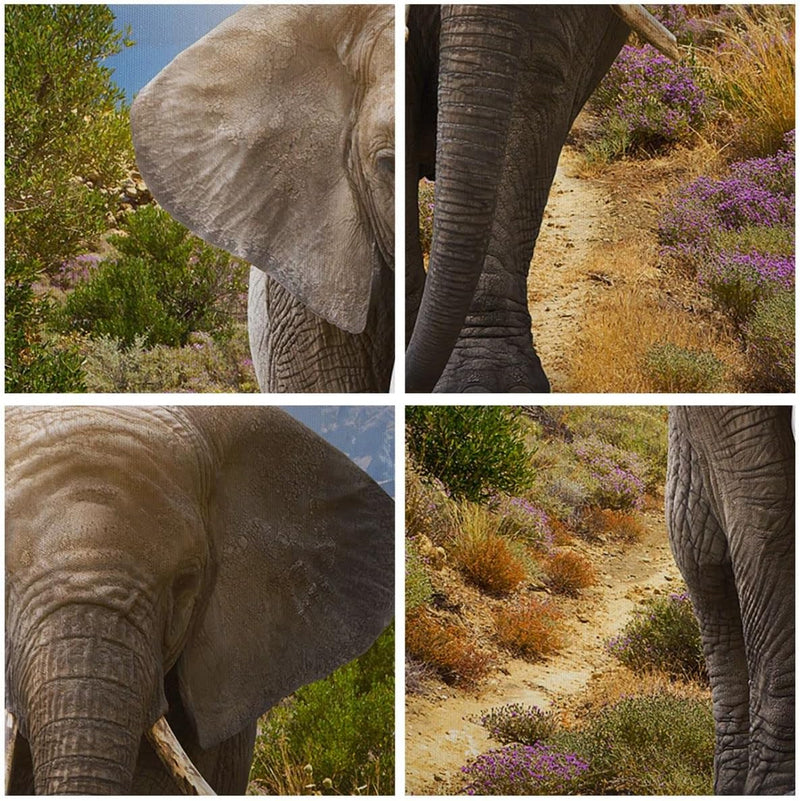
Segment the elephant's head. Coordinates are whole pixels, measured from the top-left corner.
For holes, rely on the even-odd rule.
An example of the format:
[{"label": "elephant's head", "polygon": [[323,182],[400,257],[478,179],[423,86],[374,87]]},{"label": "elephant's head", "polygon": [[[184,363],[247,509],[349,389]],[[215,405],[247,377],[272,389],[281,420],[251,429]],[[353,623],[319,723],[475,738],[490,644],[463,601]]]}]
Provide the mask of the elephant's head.
[{"label": "elephant's head", "polygon": [[130,114],[138,166],[149,188],[162,206],[202,238],[241,257],[267,273],[316,314],[344,331],[359,334],[366,325],[372,282],[382,263],[394,267],[394,115],[393,6],[285,6],[246,6],[177,57],[139,93]]},{"label": "elephant's head", "polygon": [[[573,120],[615,58],[632,27],[674,55],[674,38],[638,6],[531,5],[479,5],[411,6],[408,20],[407,65],[407,177],[407,326],[406,387],[409,391],[431,392],[442,375],[463,330],[474,344],[457,353],[462,373],[476,372],[473,389],[486,391],[519,390],[545,391],[550,388],[532,348],[525,279],[558,157]],[[432,177],[435,163],[435,216],[427,277],[423,273],[414,201],[419,177]],[[469,380],[447,386],[450,391],[467,391]],[[488,300],[475,296],[482,278]],[[493,384],[481,387],[480,374],[492,376]]]},{"label": "elephant's head", "polygon": [[6,416],[6,687],[9,710],[15,716],[37,793],[125,793],[140,775],[148,750],[141,737],[163,715],[178,721],[196,748],[210,749],[254,725],[257,717],[284,696],[365,651],[391,619],[393,603],[393,504],[387,495],[349,459],[279,409],[242,407],[116,408],[11,408]]}]

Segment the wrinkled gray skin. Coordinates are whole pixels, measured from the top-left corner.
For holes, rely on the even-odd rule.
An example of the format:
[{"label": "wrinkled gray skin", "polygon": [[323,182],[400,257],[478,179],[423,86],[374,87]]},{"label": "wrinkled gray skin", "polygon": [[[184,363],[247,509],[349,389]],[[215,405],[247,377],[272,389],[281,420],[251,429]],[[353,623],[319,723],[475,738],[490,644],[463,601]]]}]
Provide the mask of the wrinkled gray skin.
[{"label": "wrinkled gray skin", "polygon": [[699,623],[712,691],[716,729],[715,794],[785,794],[794,791],[794,668],[795,454],[790,407],[676,407],[670,409],[669,456],[666,503],[670,541],[675,559],[686,581]]},{"label": "wrinkled gray skin", "polygon": [[[572,122],[617,55],[631,30],[606,6],[495,5],[411,6],[408,20],[406,104],[407,167],[406,172],[406,337],[410,337],[406,357],[406,390],[415,391],[474,392],[549,391],[549,384],[533,346],[526,285],[528,269],[558,158]],[[417,212],[418,182],[423,176],[436,180],[433,244],[426,278],[420,249]]]},{"label": "wrinkled gray skin", "polygon": [[243,407],[109,408],[10,408],[6,417],[6,703],[21,725],[10,789],[16,794],[164,794],[178,791],[142,734],[164,713],[188,754],[217,793],[243,794],[247,785],[257,717],[297,687],[322,676],[366,650],[391,619],[393,603],[393,502],[372,480],[340,452],[279,409]]},{"label": "wrinkled gray skin", "polygon": [[200,237],[252,263],[248,308],[248,324],[253,361],[262,392],[387,392],[394,361],[394,91],[393,6],[246,6],[177,57],[139,93],[130,114],[138,167],[158,203]]}]

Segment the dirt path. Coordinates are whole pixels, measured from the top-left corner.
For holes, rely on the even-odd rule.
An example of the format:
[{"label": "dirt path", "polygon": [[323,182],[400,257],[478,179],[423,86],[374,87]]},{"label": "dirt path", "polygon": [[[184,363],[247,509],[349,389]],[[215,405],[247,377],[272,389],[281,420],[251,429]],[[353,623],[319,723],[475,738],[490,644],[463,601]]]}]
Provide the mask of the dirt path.
[{"label": "dirt path", "polygon": [[509,660],[478,694],[465,693],[440,684],[426,697],[408,696],[406,717],[406,794],[440,794],[457,789],[459,769],[472,757],[497,745],[487,737],[482,727],[466,719],[492,707],[517,702],[547,708],[555,701],[562,707],[564,701],[584,690],[592,677],[602,672],[614,662],[604,649],[604,644],[622,629],[630,613],[642,599],[677,586],[679,574],[670,554],[662,512],[651,510],[644,514],[646,533],[641,542],[625,547],[610,542],[590,551],[600,582],[575,601],[567,601],[567,645],[560,653],[543,662],[534,664],[515,659]]},{"label": "dirt path", "polygon": [[609,277],[592,269],[592,252],[599,244],[610,242],[614,226],[612,207],[607,196],[592,181],[577,177],[578,154],[567,145],[562,151],[531,264],[528,282],[528,303],[532,319],[532,329],[536,348],[546,369],[554,391],[569,391],[569,376],[565,355],[580,330],[584,312],[591,298],[609,284]]}]

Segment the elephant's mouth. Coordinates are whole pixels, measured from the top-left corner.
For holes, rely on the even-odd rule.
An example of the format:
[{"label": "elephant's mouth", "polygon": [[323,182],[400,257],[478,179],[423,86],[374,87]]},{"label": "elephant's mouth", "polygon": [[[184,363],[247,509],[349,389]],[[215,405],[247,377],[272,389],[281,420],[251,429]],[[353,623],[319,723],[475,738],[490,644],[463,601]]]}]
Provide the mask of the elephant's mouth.
[{"label": "elephant's mouth", "polygon": [[[154,750],[177,784],[183,794],[190,795],[217,795],[194,766],[164,717],[161,717],[145,734]],[[6,732],[5,736],[6,760],[5,791],[8,795],[11,783],[17,739],[19,735],[17,722],[13,714],[6,710]]]}]

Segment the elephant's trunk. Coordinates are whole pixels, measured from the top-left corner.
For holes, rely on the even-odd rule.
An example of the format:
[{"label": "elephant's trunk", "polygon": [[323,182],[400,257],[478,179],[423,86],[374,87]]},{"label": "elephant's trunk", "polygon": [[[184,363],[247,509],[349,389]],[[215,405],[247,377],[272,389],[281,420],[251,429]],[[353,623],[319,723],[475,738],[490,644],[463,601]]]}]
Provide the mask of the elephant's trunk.
[{"label": "elephant's trunk", "polygon": [[61,608],[47,616],[12,658],[14,693],[23,712],[22,724],[31,749],[36,794],[93,794],[116,795],[130,792],[142,734],[161,704],[159,668],[142,631],[119,614],[99,606],[87,604]]},{"label": "elephant's trunk", "polygon": [[431,392],[447,363],[470,308],[487,251],[506,146],[517,79],[522,30],[517,16],[525,10],[515,6],[443,6],[441,10],[439,96],[439,136],[436,148],[435,223],[428,273],[420,312],[407,350],[407,391]]}]

